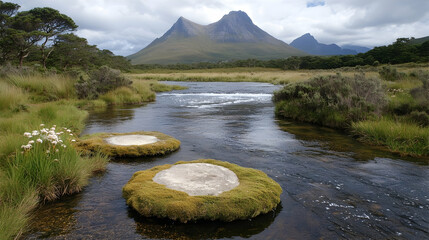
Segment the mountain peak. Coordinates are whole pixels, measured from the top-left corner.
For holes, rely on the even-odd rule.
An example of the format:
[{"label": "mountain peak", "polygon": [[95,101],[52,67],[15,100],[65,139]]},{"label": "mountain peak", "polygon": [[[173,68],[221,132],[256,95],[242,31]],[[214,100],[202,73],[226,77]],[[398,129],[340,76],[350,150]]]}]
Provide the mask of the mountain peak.
[{"label": "mountain peak", "polygon": [[357,52],[353,50],[347,49],[343,49],[337,45],[335,44],[326,44],[320,43],[309,33],[307,33],[291,42],[290,45],[296,48],[311,54],[318,55],[342,55],[357,54]]},{"label": "mountain peak", "polygon": [[165,39],[170,37],[173,36],[190,37],[199,35],[203,29],[203,26],[193,22],[181,16],[178,19],[173,25],[164,35],[161,39]]},{"label": "mountain peak", "polygon": [[201,25],[193,22],[181,16],[174,24],[162,37],[155,40],[145,48],[134,54],[129,56],[133,64],[152,63],[160,63],[165,64],[183,62],[220,61],[252,58],[263,59],[283,58],[294,55],[299,56],[306,54],[273,37],[255,25],[247,14],[242,11],[231,11],[216,22],[208,25]]},{"label": "mountain peak", "polygon": [[244,12],[240,10],[238,11],[231,11],[227,14],[223,16],[221,20],[219,22],[223,20],[224,21],[231,21],[239,23],[248,23],[253,24],[253,23],[249,16]]}]

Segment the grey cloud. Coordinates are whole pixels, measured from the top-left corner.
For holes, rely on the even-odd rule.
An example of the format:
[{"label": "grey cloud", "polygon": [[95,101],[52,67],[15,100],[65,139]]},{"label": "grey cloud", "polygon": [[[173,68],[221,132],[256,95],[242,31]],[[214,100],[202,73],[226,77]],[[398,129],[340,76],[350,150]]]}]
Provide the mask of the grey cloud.
[{"label": "grey cloud", "polygon": [[[208,24],[218,20],[225,14],[233,10],[243,10],[248,14],[255,24],[274,36],[288,43],[306,32],[310,32],[320,41],[324,43],[351,44],[358,44],[369,46],[389,44],[399,37],[422,37],[429,34],[429,0],[293,0],[286,1],[282,0],[263,1],[255,0],[215,0],[211,1],[191,0],[94,0],[15,0],[14,2],[20,4],[23,10],[28,10],[35,7],[52,7],[73,18],[79,26],[77,34],[88,39],[89,43],[110,50],[116,54],[128,55],[136,52],[167,31],[178,18],[182,16],[201,24]],[[307,3],[313,3],[318,6],[308,8]]]}]

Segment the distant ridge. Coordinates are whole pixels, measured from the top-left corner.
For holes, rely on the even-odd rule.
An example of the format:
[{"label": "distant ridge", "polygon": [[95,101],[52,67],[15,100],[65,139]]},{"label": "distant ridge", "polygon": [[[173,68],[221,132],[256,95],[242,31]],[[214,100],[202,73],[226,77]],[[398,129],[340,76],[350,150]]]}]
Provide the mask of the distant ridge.
[{"label": "distant ridge", "polygon": [[284,42],[273,37],[255,25],[247,14],[242,11],[231,11],[229,14],[225,15],[217,22],[207,25],[201,25],[193,22],[181,16],[166,33],[161,37],[156,39],[146,47],[138,52],[127,57],[134,64],[150,64],[154,63],[161,64],[182,63],[225,61],[253,58],[265,60],[280,58],[285,58],[291,56],[302,56],[307,54],[290,46]]},{"label": "distant ridge", "polygon": [[357,46],[350,45],[346,48],[342,48],[335,44],[327,44],[319,43],[311,34],[307,33],[294,40],[289,45],[292,46],[307,53],[314,55],[355,55],[359,53],[363,53],[371,49],[368,48]]}]

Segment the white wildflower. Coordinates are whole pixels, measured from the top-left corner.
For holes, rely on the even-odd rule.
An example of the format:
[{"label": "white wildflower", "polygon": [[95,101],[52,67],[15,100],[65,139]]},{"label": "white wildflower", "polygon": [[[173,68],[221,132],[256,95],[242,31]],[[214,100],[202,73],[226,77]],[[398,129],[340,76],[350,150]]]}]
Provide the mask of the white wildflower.
[{"label": "white wildflower", "polygon": [[76,142],[76,140],[74,139],[72,139],[71,142]]},{"label": "white wildflower", "polygon": [[53,125],[53,128],[56,128],[56,125]]},{"label": "white wildflower", "polygon": [[48,134],[48,132],[46,128],[44,128],[39,131],[43,134]]},{"label": "white wildflower", "polygon": [[34,140],[31,140],[27,143],[30,144],[34,144]]},{"label": "white wildflower", "polygon": [[59,149],[56,149],[55,152],[58,153],[59,151]]},{"label": "white wildflower", "polygon": [[35,130],[33,131],[32,132],[32,136],[36,136],[39,135],[39,131]]},{"label": "white wildflower", "polygon": [[43,140],[39,138],[39,139],[36,140],[37,143],[42,143],[43,141]]},{"label": "white wildflower", "polygon": [[46,150],[46,153],[49,154],[50,152],[50,150]]},{"label": "white wildflower", "polygon": [[55,162],[59,162],[59,160],[57,159],[52,160]]},{"label": "white wildflower", "polygon": [[59,143],[63,143],[63,140],[59,139],[58,141]]},{"label": "white wildflower", "polygon": [[71,133],[71,130],[69,129],[65,130],[69,133]]},{"label": "white wildflower", "polygon": [[42,124],[40,124],[40,127],[44,127],[45,126],[42,122]]},{"label": "white wildflower", "polygon": [[54,140],[55,141],[50,142],[54,145],[56,145],[58,142]]},{"label": "white wildflower", "polygon": [[31,133],[27,132],[26,133],[25,131],[24,136],[30,138],[32,137]]},{"label": "white wildflower", "polygon": [[72,136],[74,135],[70,133],[69,135]]},{"label": "white wildflower", "polygon": [[64,148],[68,147],[64,144],[60,145]]}]

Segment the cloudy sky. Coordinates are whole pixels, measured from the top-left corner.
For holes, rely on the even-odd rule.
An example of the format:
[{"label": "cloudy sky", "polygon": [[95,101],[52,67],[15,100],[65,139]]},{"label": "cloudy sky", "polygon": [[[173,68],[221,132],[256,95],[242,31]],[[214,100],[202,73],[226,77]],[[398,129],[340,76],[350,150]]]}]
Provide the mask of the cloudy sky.
[{"label": "cloudy sky", "polygon": [[50,7],[56,9],[72,18],[79,26],[77,35],[87,38],[90,44],[96,45],[102,49],[108,49],[118,55],[128,55],[139,51],[156,38],[161,36],[182,16],[194,22],[205,25],[218,21],[221,17],[231,11],[241,10],[246,12],[255,24],[273,36],[288,43],[307,32],[312,34],[321,43],[351,44],[371,47],[389,44],[401,37],[421,37],[429,35],[429,0],[114,0],[113,0],[8,0],[21,6],[21,11],[29,10],[35,7]]}]

